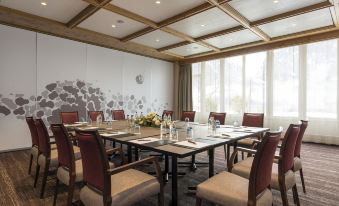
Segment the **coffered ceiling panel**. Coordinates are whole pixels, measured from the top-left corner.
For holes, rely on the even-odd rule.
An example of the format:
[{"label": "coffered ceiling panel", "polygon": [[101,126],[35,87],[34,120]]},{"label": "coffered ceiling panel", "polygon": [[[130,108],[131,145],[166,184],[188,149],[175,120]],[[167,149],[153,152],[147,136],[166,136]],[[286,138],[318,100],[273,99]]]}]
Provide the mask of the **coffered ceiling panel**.
[{"label": "coffered ceiling panel", "polygon": [[207,48],[195,43],[191,44],[190,44],[183,46],[179,47],[168,50],[168,52],[169,52],[182,56],[186,56],[200,53],[210,51],[212,51],[208,48]]},{"label": "coffered ceiling panel", "polygon": [[183,20],[170,25],[168,26],[170,27],[177,30],[185,33],[194,37],[202,36],[203,35],[214,32],[233,27],[239,25],[234,19],[230,17],[218,8],[214,8],[195,15]]},{"label": "coffered ceiling panel", "polygon": [[144,35],[132,40],[134,42],[148,46],[155,48],[159,48],[173,44],[178,43],[183,41],[182,39],[167,33],[159,30],[157,30],[155,31]]},{"label": "coffered ceiling panel", "polygon": [[333,21],[331,16],[330,11],[327,7],[326,9],[324,9],[289,18],[281,20],[260,26],[258,27],[261,29],[265,32],[272,37],[275,37],[290,34],[299,32],[318,28],[326,26],[333,25]]},{"label": "coffered ceiling panel", "polygon": [[158,22],[190,9],[201,4],[206,2],[203,0],[114,0],[110,3],[117,6],[138,14],[142,16],[150,19],[156,22]]},{"label": "coffered ceiling panel", "polygon": [[228,3],[234,8],[237,10],[244,16],[251,21],[255,21],[261,19],[293,10],[301,8],[318,3],[326,1],[324,0],[232,0],[232,1]]},{"label": "coffered ceiling panel", "polygon": [[79,25],[79,27],[105,34],[118,38],[121,38],[129,34],[146,27],[146,25],[140,23],[130,19],[114,13],[106,10],[102,9],[97,12],[91,16]]},{"label": "coffered ceiling panel", "polygon": [[256,35],[251,31],[246,29],[247,30],[244,30],[232,33],[217,37],[206,40],[206,42],[210,44],[219,48],[223,48],[230,47],[234,46],[248,43],[262,40],[261,38]]},{"label": "coffered ceiling panel", "polygon": [[39,16],[65,23],[67,22],[75,16],[88,5],[88,4],[81,0],[0,0],[0,6],[3,6],[21,11]]}]

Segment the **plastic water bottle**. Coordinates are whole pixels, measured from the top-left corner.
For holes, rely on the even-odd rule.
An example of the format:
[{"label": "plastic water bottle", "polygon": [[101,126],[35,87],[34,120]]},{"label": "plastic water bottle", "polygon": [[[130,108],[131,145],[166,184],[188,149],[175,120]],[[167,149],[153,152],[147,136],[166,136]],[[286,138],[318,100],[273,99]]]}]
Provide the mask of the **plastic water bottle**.
[{"label": "plastic water bottle", "polygon": [[98,116],[97,114],[96,121],[97,125],[100,126],[102,122],[102,117],[100,113]]}]

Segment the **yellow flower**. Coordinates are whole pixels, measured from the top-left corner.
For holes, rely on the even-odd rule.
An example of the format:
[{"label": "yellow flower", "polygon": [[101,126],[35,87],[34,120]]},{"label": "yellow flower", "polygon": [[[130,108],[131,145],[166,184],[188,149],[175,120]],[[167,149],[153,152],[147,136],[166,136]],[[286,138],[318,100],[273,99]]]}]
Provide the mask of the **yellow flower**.
[{"label": "yellow flower", "polygon": [[159,126],[160,124],[160,120],[156,120],[155,123],[156,126]]}]

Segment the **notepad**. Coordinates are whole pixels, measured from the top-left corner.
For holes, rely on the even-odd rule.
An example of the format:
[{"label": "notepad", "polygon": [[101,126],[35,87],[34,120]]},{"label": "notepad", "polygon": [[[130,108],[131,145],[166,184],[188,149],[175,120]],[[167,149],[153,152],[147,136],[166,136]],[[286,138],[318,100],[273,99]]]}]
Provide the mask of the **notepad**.
[{"label": "notepad", "polygon": [[137,144],[144,144],[152,142],[160,141],[160,139],[156,138],[149,137],[147,138],[143,138],[129,141],[129,142]]},{"label": "notepad", "polygon": [[209,146],[210,144],[202,142],[198,142],[194,141],[193,142],[189,141],[183,141],[179,142],[173,144],[176,145],[187,147],[194,148],[196,148],[197,149]]}]

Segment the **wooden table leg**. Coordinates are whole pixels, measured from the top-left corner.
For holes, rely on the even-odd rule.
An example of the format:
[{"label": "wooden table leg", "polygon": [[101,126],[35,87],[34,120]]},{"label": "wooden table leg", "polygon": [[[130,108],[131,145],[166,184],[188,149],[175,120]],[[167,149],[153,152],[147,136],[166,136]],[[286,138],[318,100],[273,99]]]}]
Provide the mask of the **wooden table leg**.
[{"label": "wooden table leg", "polygon": [[165,177],[164,175],[165,182],[168,182],[169,176],[169,159],[168,155],[165,155],[165,172],[164,170],[165,175],[164,173]]},{"label": "wooden table leg", "polygon": [[133,146],[129,145],[127,147],[128,158],[128,162],[131,163],[132,161],[132,147]]},{"label": "wooden table leg", "polygon": [[[234,152],[237,147],[237,141],[233,143],[233,150]],[[235,163],[239,162],[238,161],[238,153],[235,157],[234,162]]]},{"label": "wooden table leg", "polygon": [[135,147],[135,161],[138,161],[139,157],[138,153],[138,149],[135,145],[134,149]]},{"label": "wooden table leg", "polygon": [[209,160],[209,177],[210,177],[214,176],[214,148],[212,148],[208,150]]},{"label": "wooden table leg", "polygon": [[172,206],[177,206],[178,204],[178,192],[177,175],[177,158],[176,156],[172,156]]}]

